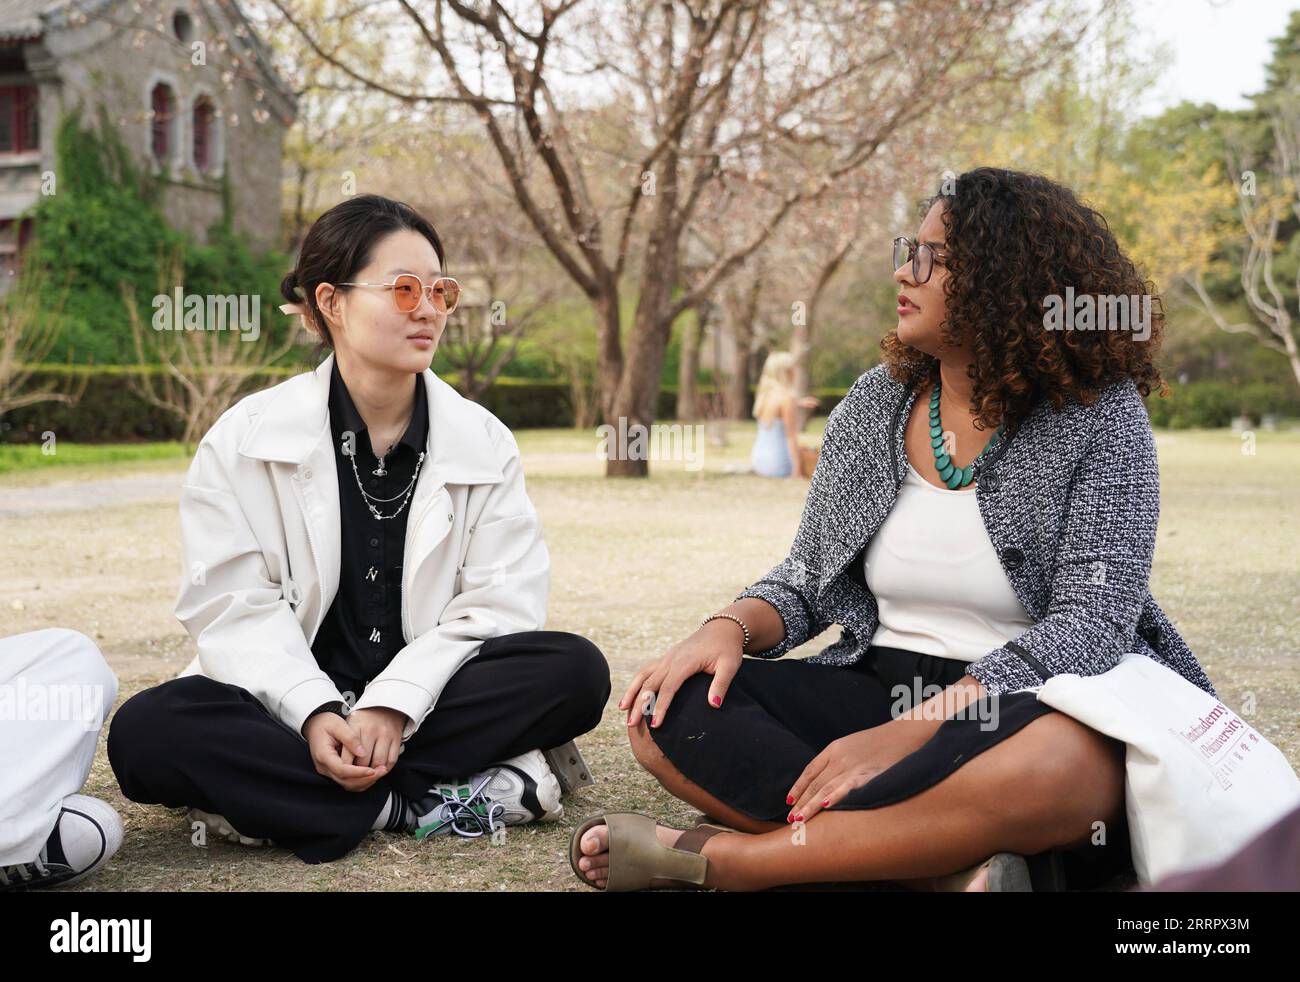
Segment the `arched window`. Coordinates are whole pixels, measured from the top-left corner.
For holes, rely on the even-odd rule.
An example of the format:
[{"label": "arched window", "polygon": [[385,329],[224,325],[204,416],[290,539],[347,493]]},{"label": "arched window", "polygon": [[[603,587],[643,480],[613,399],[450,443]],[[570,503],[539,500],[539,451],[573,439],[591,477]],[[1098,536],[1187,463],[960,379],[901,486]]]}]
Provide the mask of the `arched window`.
[{"label": "arched window", "polygon": [[201,173],[206,174],[214,168],[216,151],[215,112],[211,99],[205,95],[200,95],[193,104],[193,157],[196,168]]},{"label": "arched window", "polygon": [[184,43],[189,43],[193,36],[193,23],[191,18],[186,12],[177,10],[174,14],[172,21],[173,31],[178,40]]},{"label": "arched window", "polygon": [[166,162],[172,157],[174,148],[173,141],[173,132],[175,117],[175,96],[171,87],[163,82],[157,82],[151,90],[152,123],[151,128],[151,147],[154,157],[160,162]]}]

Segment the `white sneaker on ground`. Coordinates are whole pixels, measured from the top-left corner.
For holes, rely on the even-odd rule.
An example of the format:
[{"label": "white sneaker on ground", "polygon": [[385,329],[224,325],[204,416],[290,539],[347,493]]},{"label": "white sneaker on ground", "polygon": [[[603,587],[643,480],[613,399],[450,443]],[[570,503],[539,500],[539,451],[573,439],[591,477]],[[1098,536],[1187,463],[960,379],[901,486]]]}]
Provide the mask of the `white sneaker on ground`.
[{"label": "white sneaker on ground", "polygon": [[463,781],[440,783],[434,786],[424,798],[410,803],[417,824],[416,838],[452,833],[467,837],[477,837],[494,831],[498,826],[557,821],[563,814],[560,783],[550,768],[542,752],[539,748],[497,763]]},{"label": "white sneaker on ground", "polygon": [[205,824],[207,834],[217,836],[230,842],[252,847],[263,847],[271,844],[271,840],[266,838],[257,838],[246,836],[240,833],[222,816],[218,814],[206,812],[196,808],[190,808],[187,812],[187,818],[190,823],[199,822]]},{"label": "white sneaker on ground", "polygon": [[105,863],[119,848],[124,837],[121,818],[113,807],[101,799],[74,793],[63,800],[60,816],[38,857],[28,862],[0,867],[0,891],[15,891],[76,883],[88,876]]}]

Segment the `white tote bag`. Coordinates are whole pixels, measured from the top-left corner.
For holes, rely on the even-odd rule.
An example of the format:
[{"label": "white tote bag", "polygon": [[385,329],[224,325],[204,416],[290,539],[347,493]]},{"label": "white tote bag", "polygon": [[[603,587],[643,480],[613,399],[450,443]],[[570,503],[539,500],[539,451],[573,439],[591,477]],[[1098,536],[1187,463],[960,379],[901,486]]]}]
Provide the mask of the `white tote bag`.
[{"label": "white tote bag", "polygon": [[1232,710],[1169,668],[1142,654],[1129,653],[1111,670],[1095,676],[1056,675],[1037,688],[1039,700],[1126,745],[1126,805],[1134,867],[1141,883],[1146,886],[1178,871],[1219,864],[1300,803],[1300,781],[1284,755]]}]

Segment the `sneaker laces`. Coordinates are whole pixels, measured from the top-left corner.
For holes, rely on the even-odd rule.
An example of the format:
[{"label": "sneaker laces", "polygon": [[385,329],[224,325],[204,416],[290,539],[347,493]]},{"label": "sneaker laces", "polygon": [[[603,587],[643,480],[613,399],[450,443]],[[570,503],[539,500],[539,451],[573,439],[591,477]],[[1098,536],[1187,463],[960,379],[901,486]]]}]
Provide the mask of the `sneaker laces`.
[{"label": "sneaker laces", "polygon": [[40,858],[28,862],[0,867],[0,885],[9,886],[15,881],[10,878],[11,871],[17,879],[24,881],[30,881],[35,878],[32,872],[33,866],[42,878],[49,876],[49,872]]},{"label": "sneaker laces", "polygon": [[434,789],[443,799],[430,813],[445,815],[441,820],[417,827],[416,839],[423,839],[430,835],[440,834],[449,827],[458,835],[471,838],[494,833],[498,827],[496,821],[505,812],[505,806],[488,797],[483,790],[492,778],[494,773],[488,772],[466,798],[461,798],[454,787],[440,786]]}]

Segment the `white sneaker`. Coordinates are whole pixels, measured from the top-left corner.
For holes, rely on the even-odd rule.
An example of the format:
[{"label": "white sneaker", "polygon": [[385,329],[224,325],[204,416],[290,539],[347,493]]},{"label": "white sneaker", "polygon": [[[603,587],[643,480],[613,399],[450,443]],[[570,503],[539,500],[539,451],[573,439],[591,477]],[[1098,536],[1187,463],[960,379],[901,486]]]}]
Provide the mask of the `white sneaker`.
[{"label": "white sneaker", "polygon": [[90,875],[116,853],[123,840],[123,829],[120,817],[114,808],[103,800],[74,793],[64,799],[59,818],[38,857],[32,861],[0,867],[0,892],[22,890],[75,883]]},{"label": "white sneaker", "polygon": [[209,813],[192,807],[187,813],[187,818],[190,823],[200,822],[205,825],[207,834],[217,836],[230,842],[252,847],[263,847],[271,844],[271,840],[266,838],[257,838],[246,836],[236,830],[225,817],[214,813]]},{"label": "white sneaker", "polygon": [[417,822],[416,838],[453,832],[466,837],[477,837],[494,831],[498,826],[557,821],[563,814],[560,783],[548,765],[542,751],[537,749],[492,765],[464,781],[441,783],[434,786],[425,798],[411,803]]}]

